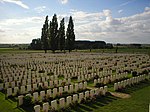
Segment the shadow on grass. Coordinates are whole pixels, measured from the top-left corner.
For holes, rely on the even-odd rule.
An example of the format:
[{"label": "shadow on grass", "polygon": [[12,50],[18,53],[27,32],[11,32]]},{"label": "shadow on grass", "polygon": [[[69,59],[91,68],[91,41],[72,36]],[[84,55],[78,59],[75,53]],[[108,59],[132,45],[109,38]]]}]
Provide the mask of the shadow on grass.
[{"label": "shadow on grass", "polygon": [[35,106],[31,105],[27,106],[21,105],[23,106],[17,107],[22,109],[26,112],[34,112],[34,108],[33,107]]},{"label": "shadow on grass", "polygon": [[102,107],[106,105],[107,105],[115,100],[117,100],[117,98],[109,94],[105,96],[98,97],[95,101],[84,104],[78,104],[80,105],[76,108],[71,110],[77,111],[76,112],[78,111],[79,112],[90,112],[95,111],[93,110],[100,108],[98,107]]},{"label": "shadow on grass", "polygon": [[150,85],[150,81],[146,81],[148,80],[144,81],[143,81],[137,84],[131,85],[133,86],[128,86],[128,87],[124,89],[119,91],[120,92],[126,93],[129,94],[135,92],[136,92],[136,91],[146,87]]}]

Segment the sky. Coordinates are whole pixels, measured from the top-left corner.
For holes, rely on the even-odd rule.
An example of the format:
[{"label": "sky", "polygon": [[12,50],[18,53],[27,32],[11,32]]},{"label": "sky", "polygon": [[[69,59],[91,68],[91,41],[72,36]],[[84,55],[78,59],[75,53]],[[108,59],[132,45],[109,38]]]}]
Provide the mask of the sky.
[{"label": "sky", "polygon": [[69,15],[73,17],[74,25],[76,40],[104,41],[108,43],[123,43],[121,44],[133,43],[150,44],[150,0],[0,0],[0,43],[31,43],[32,39],[39,38],[41,37],[41,30],[45,20],[46,15],[50,16],[49,17],[49,21],[51,20],[53,15],[57,13],[58,23],[63,18],[65,18],[65,26],[67,29]]}]

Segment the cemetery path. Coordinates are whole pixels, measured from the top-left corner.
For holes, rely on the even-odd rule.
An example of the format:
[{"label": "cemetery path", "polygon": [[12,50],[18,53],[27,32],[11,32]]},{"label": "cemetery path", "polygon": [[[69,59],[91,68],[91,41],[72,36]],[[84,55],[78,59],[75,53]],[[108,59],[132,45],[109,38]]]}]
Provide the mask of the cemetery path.
[{"label": "cemetery path", "polygon": [[111,94],[112,95],[116,97],[125,99],[126,98],[130,98],[131,96],[132,95],[128,94],[117,92],[110,92]]}]

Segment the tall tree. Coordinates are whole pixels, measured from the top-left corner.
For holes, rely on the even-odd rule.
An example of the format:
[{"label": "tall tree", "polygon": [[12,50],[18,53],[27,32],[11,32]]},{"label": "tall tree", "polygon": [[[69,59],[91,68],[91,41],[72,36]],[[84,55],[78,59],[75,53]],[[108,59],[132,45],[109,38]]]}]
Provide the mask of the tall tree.
[{"label": "tall tree", "polygon": [[57,31],[58,26],[57,17],[55,13],[54,15],[51,22],[50,23],[50,41],[51,49],[54,53],[55,51],[58,47],[58,29]]},{"label": "tall tree", "polygon": [[49,41],[48,43],[49,38],[48,27],[48,16],[46,16],[45,22],[42,29],[41,39],[42,45],[43,50],[44,48],[44,50],[46,54],[49,47]]},{"label": "tall tree", "polygon": [[58,32],[59,40],[59,48],[62,52],[63,49],[65,53],[65,27],[64,18],[63,18],[60,23],[59,34]]},{"label": "tall tree", "polygon": [[67,48],[69,51],[69,52],[74,49],[75,40],[74,27],[73,21],[71,16],[70,15],[69,22],[66,34],[67,38],[66,40]]}]

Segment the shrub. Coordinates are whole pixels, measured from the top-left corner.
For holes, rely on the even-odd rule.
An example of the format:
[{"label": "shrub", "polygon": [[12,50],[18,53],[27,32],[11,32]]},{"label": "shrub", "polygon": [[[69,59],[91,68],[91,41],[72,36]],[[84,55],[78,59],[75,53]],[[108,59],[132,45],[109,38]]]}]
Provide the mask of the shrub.
[{"label": "shrub", "polygon": [[3,83],[3,81],[4,80],[0,79],[0,83]]},{"label": "shrub", "polygon": [[45,73],[45,71],[43,70],[39,70],[39,73]]},{"label": "shrub", "polygon": [[101,87],[105,85],[101,83],[96,83],[95,87]]},{"label": "shrub", "polygon": [[23,105],[28,106],[32,104],[32,97],[28,96],[24,96],[23,101]]},{"label": "shrub", "polygon": [[98,79],[99,77],[100,76],[96,75],[95,74],[94,79]]},{"label": "shrub", "polygon": [[132,74],[133,77],[137,76],[137,72],[135,71],[133,71]]},{"label": "shrub", "polygon": [[91,70],[92,68],[92,66],[90,66],[89,65],[88,70]]},{"label": "shrub", "polygon": [[55,75],[53,74],[55,73],[51,72],[46,75],[50,76]]}]

